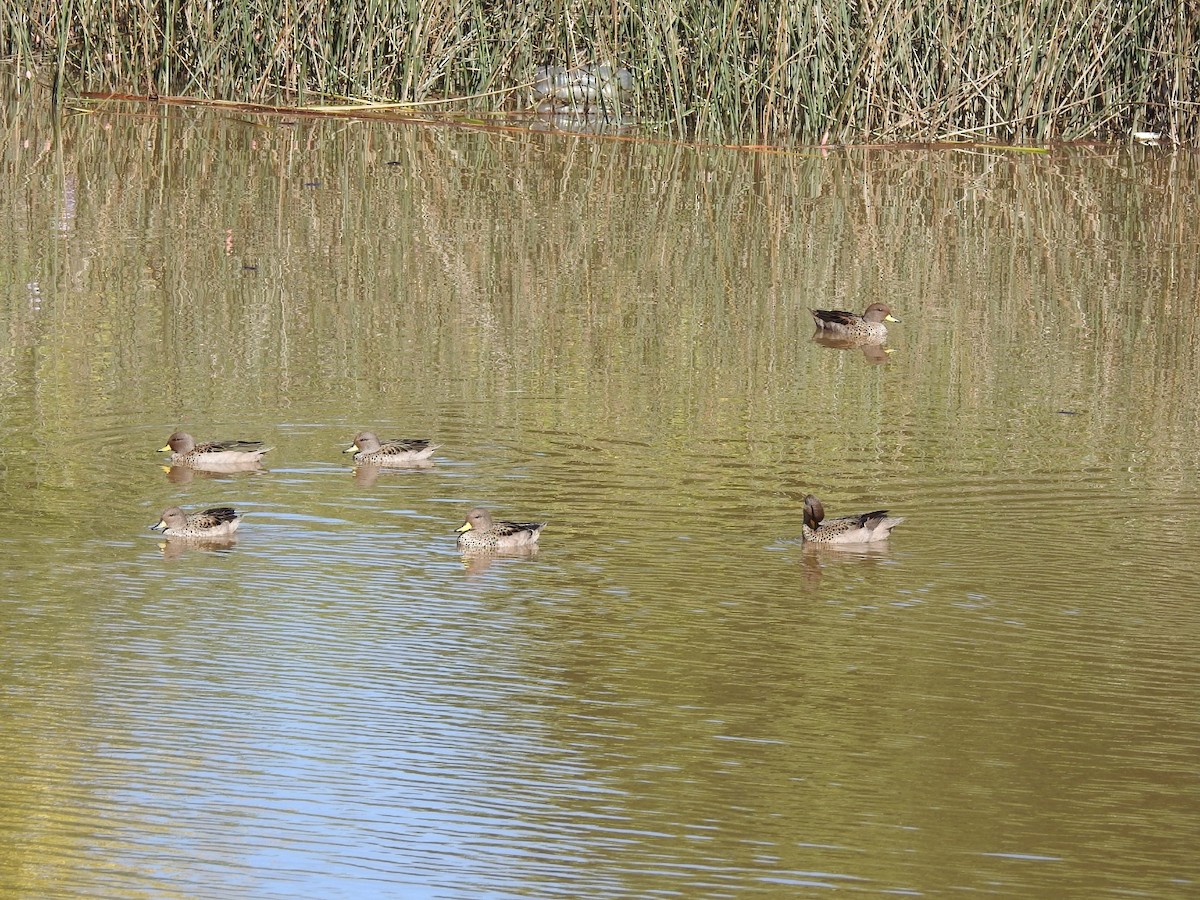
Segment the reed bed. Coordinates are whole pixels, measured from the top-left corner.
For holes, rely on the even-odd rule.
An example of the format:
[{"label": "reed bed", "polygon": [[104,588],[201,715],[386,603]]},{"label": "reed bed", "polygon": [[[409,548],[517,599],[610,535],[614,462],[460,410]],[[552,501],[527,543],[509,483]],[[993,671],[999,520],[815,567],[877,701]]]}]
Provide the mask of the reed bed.
[{"label": "reed bed", "polygon": [[612,60],[633,70],[636,85],[622,106],[640,122],[678,136],[732,142],[846,142],[974,139],[1028,142],[1122,138],[1146,130],[1189,144],[1200,136],[1200,0],[1119,0],[1102,4],[1077,0],[812,0],[800,4],[755,0],[405,0],[209,0],[203,3],[186,0],[31,0],[0,12],[0,54],[27,70],[52,73],[60,96],[92,90],[304,106],[330,98],[424,104],[473,113],[527,109],[535,67]]}]

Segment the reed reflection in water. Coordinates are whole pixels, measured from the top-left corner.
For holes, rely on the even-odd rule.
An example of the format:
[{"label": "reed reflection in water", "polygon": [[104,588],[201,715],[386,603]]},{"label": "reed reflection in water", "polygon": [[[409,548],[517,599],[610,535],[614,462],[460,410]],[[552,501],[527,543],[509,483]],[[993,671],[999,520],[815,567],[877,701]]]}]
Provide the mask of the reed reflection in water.
[{"label": "reed reflection in water", "polygon": [[[984,152],[748,156],[727,151],[364,123],[254,122],[172,109],[150,118],[106,110],[60,123],[9,108],[0,213],[11,237],[0,253],[11,286],[0,305],[0,574],[4,574],[0,802],[6,849],[0,891],[20,895],[626,896],[987,891],[999,895],[1191,894],[1197,813],[1188,788],[1198,748],[1197,473],[1196,168],[1190,156],[1140,148],[1060,151],[1041,157]],[[176,474],[153,452],[174,429],[252,437],[275,447],[258,472]],[[812,491],[837,513],[886,507],[907,519],[884,546],[843,552],[800,545],[802,499]],[[476,504],[508,519],[550,521],[531,558],[463,559],[453,531]],[[246,519],[229,548],[160,546],[145,528],[165,507],[229,504]],[[813,342],[810,307],[861,310],[878,299],[901,317],[878,356]],[[391,472],[357,470],[341,452],[362,429],[442,444],[428,465]]]}]

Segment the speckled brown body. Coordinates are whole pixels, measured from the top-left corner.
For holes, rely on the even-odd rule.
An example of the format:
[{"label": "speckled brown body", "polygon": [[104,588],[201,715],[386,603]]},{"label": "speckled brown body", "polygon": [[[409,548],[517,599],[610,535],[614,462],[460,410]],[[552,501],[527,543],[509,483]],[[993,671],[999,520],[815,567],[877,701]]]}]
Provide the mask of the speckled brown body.
[{"label": "speckled brown body", "polygon": [[343,452],[354,453],[353,461],[357,464],[380,466],[402,466],[427,460],[438,449],[438,445],[432,445],[428,440],[410,439],[396,439],[381,442],[373,432],[363,431],[355,437],[353,445]]},{"label": "speckled brown body", "polygon": [[885,540],[889,536],[891,529],[903,521],[903,517],[889,517],[887,509],[862,514],[826,520],[823,505],[819,499],[810,494],[805,497],[804,509],[803,537],[806,542],[833,544],[861,544]]},{"label": "speckled brown body", "polygon": [[493,520],[487,509],[475,508],[468,513],[464,525],[457,529],[459,533],[457,545],[460,550],[469,551],[492,551],[513,550],[535,546],[542,530],[546,526],[546,522],[523,523]]},{"label": "speckled brown body", "polygon": [[818,329],[833,334],[849,337],[883,339],[887,334],[885,322],[900,322],[892,314],[890,307],[877,303],[869,306],[862,316],[842,310],[811,310]]},{"label": "speckled brown body", "polygon": [[262,446],[262,442],[252,441],[213,441],[197,443],[188,432],[178,431],[170,436],[166,444],[159,452],[171,451],[170,461],[172,465],[200,468],[227,469],[240,467],[253,468],[259,464],[262,456],[273,448]]},{"label": "speckled brown body", "polygon": [[214,507],[188,515],[180,507],[171,507],[164,511],[158,523],[150,527],[168,537],[186,539],[224,538],[234,534],[240,523],[240,518],[232,507]]}]

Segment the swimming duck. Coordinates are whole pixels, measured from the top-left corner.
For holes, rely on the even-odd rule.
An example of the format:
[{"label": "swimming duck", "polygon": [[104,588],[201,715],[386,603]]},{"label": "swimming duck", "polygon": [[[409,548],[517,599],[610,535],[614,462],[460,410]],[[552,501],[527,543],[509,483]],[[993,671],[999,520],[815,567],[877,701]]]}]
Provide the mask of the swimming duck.
[{"label": "swimming duck", "polygon": [[900,322],[892,314],[890,307],[881,303],[874,303],[867,307],[862,316],[840,310],[810,310],[814,318],[817,328],[823,331],[844,336],[881,339],[886,337],[887,333],[885,322]]},{"label": "swimming duck", "polygon": [[463,525],[456,530],[459,534],[456,544],[460,550],[511,550],[535,546],[542,530],[546,526],[547,522],[523,523],[504,521],[494,521],[489,511],[478,506],[469,512]]},{"label": "swimming duck", "polygon": [[229,507],[215,507],[188,515],[180,507],[170,507],[163,512],[159,522],[149,528],[169,537],[198,539],[227,537],[236,531],[240,523],[240,519],[234,509]]},{"label": "swimming duck", "polygon": [[220,469],[253,468],[259,464],[263,455],[273,448],[263,447],[260,441],[210,441],[197,444],[189,433],[177,430],[168,439],[167,444],[157,452],[171,452],[170,463],[176,466],[187,466],[200,469]]},{"label": "swimming duck", "polygon": [[903,517],[889,517],[887,509],[823,521],[825,516],[823,504],[816,496],[809,494],[804,500],[803,540],[814,543],[855,544],[868,543],[887,539],[892,528],[904,521]]},{"label": "swimming duck", "polygon": [[381,466],[402,466],[420,462],[429,458],[438,447],[427,440],[411,439],[397,439],[380,442],[375,433],[368,431],[359,433],[354,439],[354,444],[342,452],[354,454],[354,463]]}]

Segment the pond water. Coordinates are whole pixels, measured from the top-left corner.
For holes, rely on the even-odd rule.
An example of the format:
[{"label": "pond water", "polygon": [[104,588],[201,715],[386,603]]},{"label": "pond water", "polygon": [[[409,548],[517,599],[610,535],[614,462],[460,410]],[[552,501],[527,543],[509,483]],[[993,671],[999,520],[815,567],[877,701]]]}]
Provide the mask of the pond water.
[{"label": "pond water", "polygon": [[[1195,897],[1200,890],[1200,519],[1200,337],[1197,320],[1200,161],[1193,152],[1151,148],[763,153],[505,131],[96,105],[55,117],[30,104],[5,106],[0,192],[0,710],[0,897],[789,897],[825,894]],[[259,439],[273,446],[261,471],[218,475],[164,470],[157,450],[177,427],[204,439]],[[801,545],[801,507],[811,491],[833,516],[885,507],[906,518],[884,545],[841,551]],[[508,518],[549,521],[534,557],[462,557],[453,531],[475,504]],[[165,542],[147,528],[167,506],[234,505],[245,518],[236,542],[222,549]],[[887,348],[834,349],[814,342],[810,307],[859,310],[878,300],[894,307]],[[361,429],[441,443],[432,467],[357,473],[342,451]]]}]

